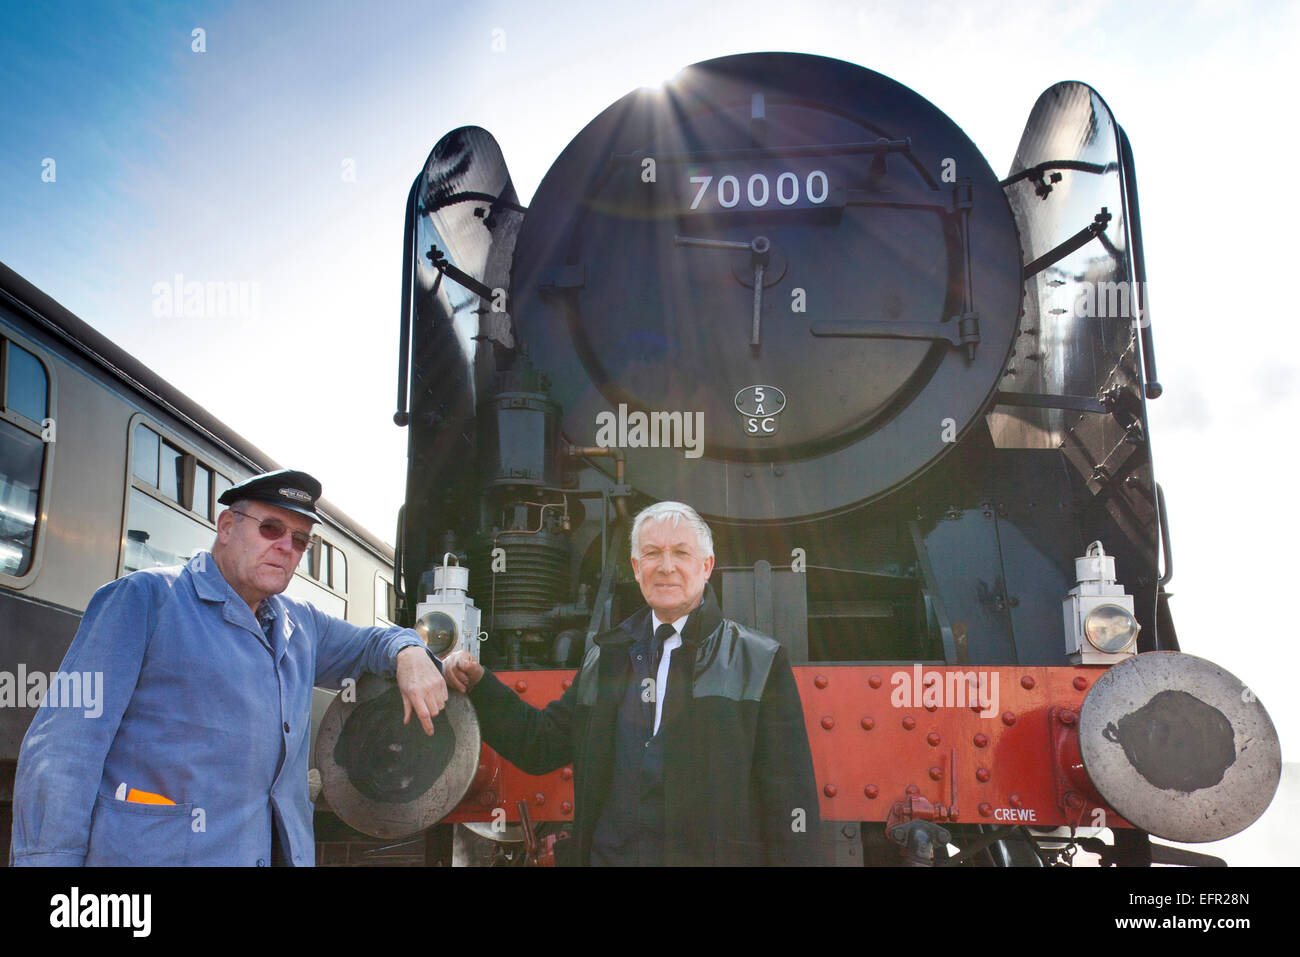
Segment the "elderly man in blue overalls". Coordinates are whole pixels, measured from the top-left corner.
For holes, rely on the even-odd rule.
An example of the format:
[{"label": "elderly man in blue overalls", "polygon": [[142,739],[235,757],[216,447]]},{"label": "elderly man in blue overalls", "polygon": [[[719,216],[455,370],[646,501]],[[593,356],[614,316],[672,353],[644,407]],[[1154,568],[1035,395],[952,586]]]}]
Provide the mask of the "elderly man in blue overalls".
[{"label": "elderly man in blue overalls", "polygon": [[283,594],[309,542],[321,484],[304,472],[283,470],[254,477],[223,492],[216,544],[183,566],[138,571],[99,588],[88,607],[61,670],[102,674],[102,713],[42,705],[22,743],[15,786],[12,862],[17,865],[312,865],[316,859],[307,777],[312,686],[337,688],[366,670],[397,679],[406,721],[415,715],[428,735],[448,697],[445,682],[417,634],[409,629],[354,626]]}]

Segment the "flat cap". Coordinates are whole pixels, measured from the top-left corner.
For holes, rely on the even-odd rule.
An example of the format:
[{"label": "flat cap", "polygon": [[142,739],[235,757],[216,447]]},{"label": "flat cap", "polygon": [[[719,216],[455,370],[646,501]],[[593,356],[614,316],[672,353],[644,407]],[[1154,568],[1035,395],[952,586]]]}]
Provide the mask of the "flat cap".
[{"label": "flat cap", "polygon": [[282,469],[254,476],[226,490],[218,499],[221,504],[230,505],[237,501],[246,500],[262,502],[290,510],[316,520],[320,519],[314,507],[322,492],[321,483],[303,471]]}]

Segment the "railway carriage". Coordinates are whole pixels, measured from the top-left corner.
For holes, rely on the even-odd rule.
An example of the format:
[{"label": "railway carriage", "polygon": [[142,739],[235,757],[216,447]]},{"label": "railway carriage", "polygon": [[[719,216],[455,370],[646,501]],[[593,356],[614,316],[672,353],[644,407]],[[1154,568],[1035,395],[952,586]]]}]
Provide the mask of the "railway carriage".
[{"label": "railway carriage", "polygon": [[[22,738],[74,636],[86,604],[99,585],[140,568],[180,564],[214,542],[221,492],[253,474],[278,467],[273,460],[14,272],[0,264],[0,588],[0,827],[7,845],[15,766]],[[391,624],[395,616],[391,548],[326,502],[319,525],[287,592],[358,625]],[[376,843],[323,820],[339,844],[361,837],[353,856]],[[319,689],[313,710],[319,720],[332,695]]]}]

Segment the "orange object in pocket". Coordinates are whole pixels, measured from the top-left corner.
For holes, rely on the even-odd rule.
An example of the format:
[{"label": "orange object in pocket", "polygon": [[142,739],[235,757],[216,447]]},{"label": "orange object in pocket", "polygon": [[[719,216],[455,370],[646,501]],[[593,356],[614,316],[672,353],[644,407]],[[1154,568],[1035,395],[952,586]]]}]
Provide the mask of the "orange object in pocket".
[{"label": "orange object in pocket", "polygon": [[123,781],[118,787],[115,795],[116,799],[136,803],[163,805],[174,805],[176,802],[164,796],[150,792],[146,792],[133,788],[129,788]]}]

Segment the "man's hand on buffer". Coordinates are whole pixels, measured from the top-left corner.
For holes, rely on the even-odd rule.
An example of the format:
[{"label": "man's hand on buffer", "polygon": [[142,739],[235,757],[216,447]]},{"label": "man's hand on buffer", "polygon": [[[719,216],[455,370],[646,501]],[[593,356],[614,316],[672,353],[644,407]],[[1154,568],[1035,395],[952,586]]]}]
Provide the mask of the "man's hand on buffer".
[{"label": "man's hand on buffer", "polygon": [[397,654],[396,681],[403,699],[404,715],[403,724],[408,724],[412,713],[416,714],[427,735],[433,735],[433,719],[446,704],[448,697],[447,683],[430,658],[426,650],[422,647],[408,646]]}]

